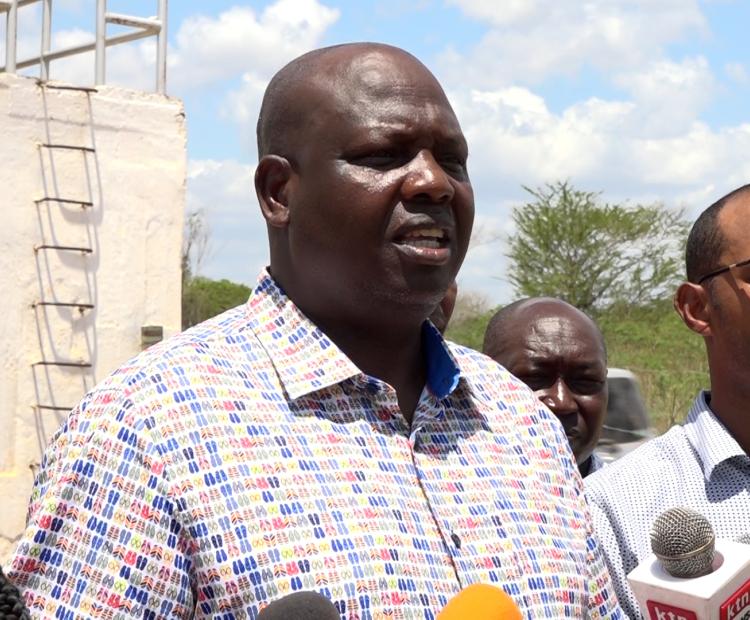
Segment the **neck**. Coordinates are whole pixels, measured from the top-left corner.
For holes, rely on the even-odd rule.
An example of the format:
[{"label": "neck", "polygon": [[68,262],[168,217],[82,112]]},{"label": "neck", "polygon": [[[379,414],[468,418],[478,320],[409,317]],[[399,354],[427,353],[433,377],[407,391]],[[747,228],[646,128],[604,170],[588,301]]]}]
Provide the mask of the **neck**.
[{"label": "neck", "polygon": [[383,301],[342,298],[323,299],[320,290],[300,283],[290,268],[282,261],[272,261],[272,274],[290,299],[309,318],[365,373],[389,384],[396,391],[400,410],[410,424],[426,380],[426,367],[422,350],[421,334],[422,324],[435,305],[416,304],[410,307],[395,303],[391,300]]},{"label": "neck", "polygon": [[750,427],[747,423],[747,412],[750,399],[750,377],[739,377],[725,369],[717,369],[711,365],[710,375],[711,381],[711,393],[710,408],[716,416],[726,427],[745,453],[750,454]]},{"label": "neck", "polygon": [[324,320],[315,321],[319,328],[365,373],[381,380],[393,387],[396,392],[400,410],[410,424],[426,380],[426,367],[421,340],[421,325],[403,329],[378,330],[371,327],[363,327],[337,321],[328,321]]}]

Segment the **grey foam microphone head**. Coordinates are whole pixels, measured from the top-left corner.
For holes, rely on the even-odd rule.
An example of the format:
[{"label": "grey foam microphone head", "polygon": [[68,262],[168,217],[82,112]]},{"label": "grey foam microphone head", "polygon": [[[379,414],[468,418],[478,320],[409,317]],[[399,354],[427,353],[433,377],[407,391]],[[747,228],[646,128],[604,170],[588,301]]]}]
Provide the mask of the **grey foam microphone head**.
[{"label": "grey foam microphone head", "polygon": [[652,551],[659,559],[664,569],[672,576],[683,578],[692,578],[711,573],[715,550],[715,536],[712,526],[703,515],[689,508],[678,507],[667,510],[658,516],[653,523],[650,533]]},{"label": "grey foam microphone head", "polygon": [[735,539],[735,541],[743,544],[747,544],[750,545],[750,532],[747,532]]}]

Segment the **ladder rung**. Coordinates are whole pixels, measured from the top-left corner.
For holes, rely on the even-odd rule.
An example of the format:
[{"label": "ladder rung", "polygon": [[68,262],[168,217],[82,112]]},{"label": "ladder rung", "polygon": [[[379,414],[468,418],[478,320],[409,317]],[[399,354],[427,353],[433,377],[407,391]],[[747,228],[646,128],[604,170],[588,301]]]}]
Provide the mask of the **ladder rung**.
[{"label": "ladder rung", "polygon": [[40,148],[57,149],[62,149],[75,150],[94,153],[95,149],[91,147],[82,146],[65,144],[40,143]]},{"label": "ladder rung", "polygon": [[90,368],[93,364],[86,362],[75,362],[67,361],[69,362],[57,361],[39,361],[32,364],[32,366],[54,366],[69,367],[86,368]]},{"label": "ladder rung", "polygon": [[32,307],[43,306],[71,307],[77,307],[82,311],[88,309],[94,309],[95,305],[86,303],[66,302],[54,302],[40,301],[32,304]]},{"label": "ladder rung", "polygon": [[77,251],[81,252],[85,254],[89,254],[93,252],[93,249],[91,248],[72,246],[67,246],[55,245],[43,244],[34,247],[34,251],[36,252],[40,250],[46,250],[50,249],[66,251]]},{"label": "ladder rung", "polygon": [[37,204],[45,202],[54,202],[68,204],[73,204],[78,205],[84,208],[89,207],[93,207],[93,202],[89,201],[85,201],[74,199],[70,199],[51,197],[44,197],[33,201]]},{"label": "ladder rung", "polygon": [[73,407],[64,407],[60,406],[46,405],[37,404],[33,406],[37,409],[45,410],[60,411],[70,411]]}]

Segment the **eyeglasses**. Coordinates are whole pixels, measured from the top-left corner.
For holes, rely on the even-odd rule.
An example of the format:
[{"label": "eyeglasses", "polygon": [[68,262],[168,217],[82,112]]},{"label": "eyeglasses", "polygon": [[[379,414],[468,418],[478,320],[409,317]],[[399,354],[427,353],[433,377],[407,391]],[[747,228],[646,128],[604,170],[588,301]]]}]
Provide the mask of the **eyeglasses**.
[{"label": "eyeglasses", "polygon": [[702,284],[706,280],[710,278],[723,273],[729,271],[734,268],[739,267],[746,265],[750,265],[750,258],[734,263],[729,265],[721,267],[702,276],[697,282],[697,284]]}]

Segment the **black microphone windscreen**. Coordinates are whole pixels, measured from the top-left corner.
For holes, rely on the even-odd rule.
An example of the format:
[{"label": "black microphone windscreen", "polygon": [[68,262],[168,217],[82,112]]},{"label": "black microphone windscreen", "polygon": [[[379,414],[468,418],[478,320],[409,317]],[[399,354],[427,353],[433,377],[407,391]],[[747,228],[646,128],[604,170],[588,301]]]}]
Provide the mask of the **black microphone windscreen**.
[{"label": "black microphone windscreen", "polygon": [[30,615],[18,590],[9,580],[0,567],[0,618],[7,620],[30,620]]},{"label": "black microphone windscreen", "polygon": [[258,620],[340,620],[341,616],[335,606],[324,596],[316,592],[302,591],[285,596],[272,602],[259,613]]}]

